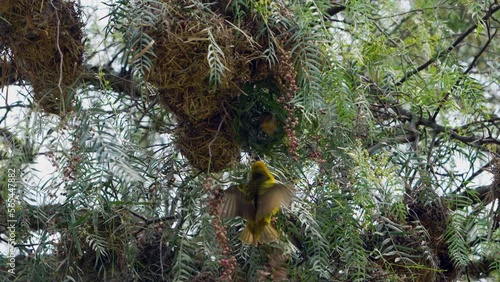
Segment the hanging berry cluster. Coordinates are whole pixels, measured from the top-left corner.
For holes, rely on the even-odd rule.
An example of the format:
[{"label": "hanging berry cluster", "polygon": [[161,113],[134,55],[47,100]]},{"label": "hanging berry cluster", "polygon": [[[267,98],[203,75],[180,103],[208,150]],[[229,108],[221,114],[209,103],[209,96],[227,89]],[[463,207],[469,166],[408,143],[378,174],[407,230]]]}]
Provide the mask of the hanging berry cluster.
[{"label": "hanging berry cluster", "polygon": [[[295,113],[295,108],[293,100],[298,90],[296,79],[296,75],[291,58],[290,52],[279,47],[278,55],[279,63],[277,66],[277,83],[280,89],[281,93],[280,97],[278,99],[283,106],[287,113],[287,116],[285,124],[285,132],[289,141],[288,148],[289,154],[291,155],[293,160],[297,160],[298,154],[297,149],[300,145],[299,140],[296,135],[296,131],[295,129],[299,122],[298,118]],[[279,43],[282,47],[283,44]]]},{"label": "hanging berry cluster", "polygon": [[221,221],[219,206],[221,202],[223,196],[223,192],[220,187],[212,188],[212,179],[208,178],[204,184],[204,190],[210,193],[209,200],[208,199],[209,207],[209,213],[212,217],[212,223],[215,229],[216,239],[219,249],[222,250],[222,258],[220,258],[219,263],[223,270],[221,277],[221,281],[232,281],[233,273],[237,263],[236,258],[231,254],[231,250],[229,246],[229,241],[227,236],[227,232]]},{"label": "hanging berry cluster", "polygon": [[77,169],[81,162],[81,155],[79,152],[80,150],[80,146],[77,140],[73,140],[69,155],[68,161],[68,165],[64,168],[63,173],[64,171],[64,179],[67,180],[74,181],[76,178]]},{"label": "hanging berry cluster", "polygon": [[[323,151],[318,148],[321,148],[322,136],[318,135],[315,135],[310,139],[312,144],[316,144],[316,146],[311,146],[310,148],[311,150],[309,154],[310,158],[316,161],[319,165],[326,163],[326,161],[323,155]],[[328,144],[325,144],[326,148],[328,148]],[[322,168],[322,166],[321,165],[320,168],[320,172]]]}]

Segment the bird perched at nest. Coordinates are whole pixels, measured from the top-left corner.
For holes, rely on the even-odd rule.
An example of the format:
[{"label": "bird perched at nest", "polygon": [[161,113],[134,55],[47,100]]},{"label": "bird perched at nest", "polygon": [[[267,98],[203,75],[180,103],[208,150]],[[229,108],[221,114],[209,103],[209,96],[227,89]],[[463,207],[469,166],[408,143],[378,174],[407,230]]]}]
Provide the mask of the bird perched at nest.
[{"label": "bird perched at nest", "polygon": [[279,236],[278,232],[271,224],[271,218],[278,212],[281,207],[290,205],[293,199],[295,190],[293,187],[277,182],[274,177],[270,172],[264,162],[260,161],[256,161],[251,168],[249,176],[248,184],[234,185],[225,190],[221,208],[221,215],[228,217],[234,217],[238,216],[247,220],[246,226],[239,237],[245,244],[254,245],[261,243],[269,243],[277,240]]},{"label": "bird perched at nest", "polygon": [[278,119],[275,114],[269,112],[265,112],[259,116],[259,126],[262,131],[268,136],[270,137],[274,135],[277,131],[279,128],[279,123]]}]

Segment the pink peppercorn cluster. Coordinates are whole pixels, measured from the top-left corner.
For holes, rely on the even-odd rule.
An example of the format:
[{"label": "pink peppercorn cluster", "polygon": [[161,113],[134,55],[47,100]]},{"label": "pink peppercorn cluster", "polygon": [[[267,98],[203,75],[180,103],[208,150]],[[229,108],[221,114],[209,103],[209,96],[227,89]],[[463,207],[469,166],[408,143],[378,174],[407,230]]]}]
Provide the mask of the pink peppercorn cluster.
[{"label": "pink peppercorn cluster", "polygon": [[295,129],[299,122],[298,118],[295,114],[295,107],[293,102],[292,102],[298,90],[298,87],[296,81],[296,75],[290,55],[291,52],[281,49],[278,56],[280,64],[277,65],[277,69],[278,85],[282,93],[282,94],[278,99],[283,106],[287,113],[287,116],[285,124],[285,133],[289,140],[288,149],[289,153],[292,157],[293,160],[297,160],[298,156],[297,149],[300,144],[299,139],[297,138]]},{"label": "pink peppercorn cluster", "polygon": [[69,156],[68,165],[64,168],[63,173],[64,171],[64,178],[68,180],[75,180],[75,175],[78,167],[81,162],[81,157],[79,153],[80,147],[77,141],[73,141]]},{"label": "pink peppercorn cluster", "polygon": [[[318,144],[317,147],[313,148],[315,147],[311,146],[311,150],[309,154],[309,157],[314,160],[320,165],[327,162],[326,161],[325,158],[324,158],[322,150],[318,149],[322,138],[321,136],[316,136],[312,137],[312,144]],[[329,145],[325,146],[328,147],[328,146]]]},{"label": "pink peppercorn cluster", "polygon": [[204,184],[204,190],[210,193],[208,203],[209,213],[212,217],[212,223],[215,229],[216,239],[219,249],[222,250],[222,258],[220,258],[219,263],[223,270],[221,277],[220,277],[222,281],[232,281],[233,272],[234,272],[237,262],[235,257],[231,255],[231,250],[229,246],[229,241],[227,236],[227,232],[221,221],[219,206],[223,196],[223,190],[219,187],[212,188],[212,179],[208,178]]}]

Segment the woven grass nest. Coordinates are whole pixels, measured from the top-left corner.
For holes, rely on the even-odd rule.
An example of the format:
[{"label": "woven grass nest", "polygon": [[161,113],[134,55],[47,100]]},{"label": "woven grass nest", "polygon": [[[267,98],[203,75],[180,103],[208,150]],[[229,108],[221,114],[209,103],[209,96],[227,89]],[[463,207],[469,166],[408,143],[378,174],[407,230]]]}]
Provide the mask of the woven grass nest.
[{"label": "woven grass nest", "polygon": [[[220,1],[213,5],[201,8],[186,0],[162,0],[163,7],[151,7],[151,12],[158,16],[156,25],[146,29],[146,33],[154,40],[154,57],[152,67],[146,75],[146,80],[158,90],[160,104],[174,114],[179,122],[174,141],[183,155],[188,159],[192,166],[206,172],[216,172],[227,168],[239,158],[241,148],[237,140],[240,136],[233,124],[250,121],[235,121],[240,115],[235,113],[239,97],[244,93],[242,89],[247,85],[268,79],[272,80],[276,73],[265,59],[268,41],[265,36],[255,36],[257,26],[256,17],[248,17],[244,23],[237,25],[231,22],[233,18],[225,12],[229,2]],[[224,119],[224,126],[219,126],[221,119]]]},{"label": "woven grass nest", "polygon": [[[181,153],[188,159],[192,166],[206,172],[215,172],[225,169],[239,159],[240,149],[231,126],[231,116],[228,116],[229,106],[241,92],[241,85],[249,81],[251,77],[250,61],[259,55],[258,44],[219,14],[202,11],[195,7],[188,8],[187,0],[164,0],[163,4],[165,9],[160,9],[164,14],[160,15],[160,24],[147,32],[155,41],[155,57],[153,67],[147,76],[147,81],[158,89],[160,103],[175,115],[179,122],[175,135],[175,142]],[[214,80],[213,63],[209,58],[216,56],[219,65],[218,78]]]},{"label": "woven grass nest", "polygon": [[225,120],[218,119],[215,119],[195,124],[184,121],[179,122],[176,133],[176,143],[181,152],[190,162],[192,166],[206,172],[218,172],[230,166],[239,160],[240,156],[240,149],[239,145],[235,139],[229,126]]},{"label": "woven grass nest", "polygon": [[71,109],[71,102],[72,92],[83,70],[82,66],[84,49],[81,16],[81,12],[75,2],[59,0],[2,0],[0,7],[0,20],[5,31],[0,37],[0,43],[10,50],[20,75],[32,85],[34,94],[33,99],[39,106],[41,110],[49,113],[60,114]]},{"label": "woven grass nest", "polygon": [[[161,25],[148,32],[155,41],[155,57],[152,69],[146,79],[159,90],[161,104],[181,118],[193,122],[205,120],[222,112],[221,105],[237,96],[241,93],[240,85],[250,80],[251,72],[249,65],[251,59],[258,56],[259,52],[257,44],[221,16],[217,14],[198,11],[194,8],[187,9],[183,0],[164,1],[166,13],[162,15]],[[218,78],[215,84],[212,72],[215,61],[208,58],[216,58],[220,67],[217,72]]]}]

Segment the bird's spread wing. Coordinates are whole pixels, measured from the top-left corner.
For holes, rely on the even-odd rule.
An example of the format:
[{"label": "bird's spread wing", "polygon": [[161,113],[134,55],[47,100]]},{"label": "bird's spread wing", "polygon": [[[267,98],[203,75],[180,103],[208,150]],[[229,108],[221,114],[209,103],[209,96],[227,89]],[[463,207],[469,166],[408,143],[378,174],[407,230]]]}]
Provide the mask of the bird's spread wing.
[{"label": "bird's spread wing", "polygon": [[238,216],[244,218],[248,220],[253,220],[255,215],[255,208],[252,200],[249,195],[242,191],[243,186],[239,186],[233,185],[224,191],[224,196],[222,201],[221,210],[221,215],[225,217],[234,217]]},{"label": "bird's spread wing", "polygon": [[295,191],[294,187],[290,185],[286,185],[279,183],[275,183],[269,190],[264,193],[259,195],[257,208],[255,220],[258,221],[274,213],[276,213],[281,206],[286,206],[290,205],[293,199]]}]

